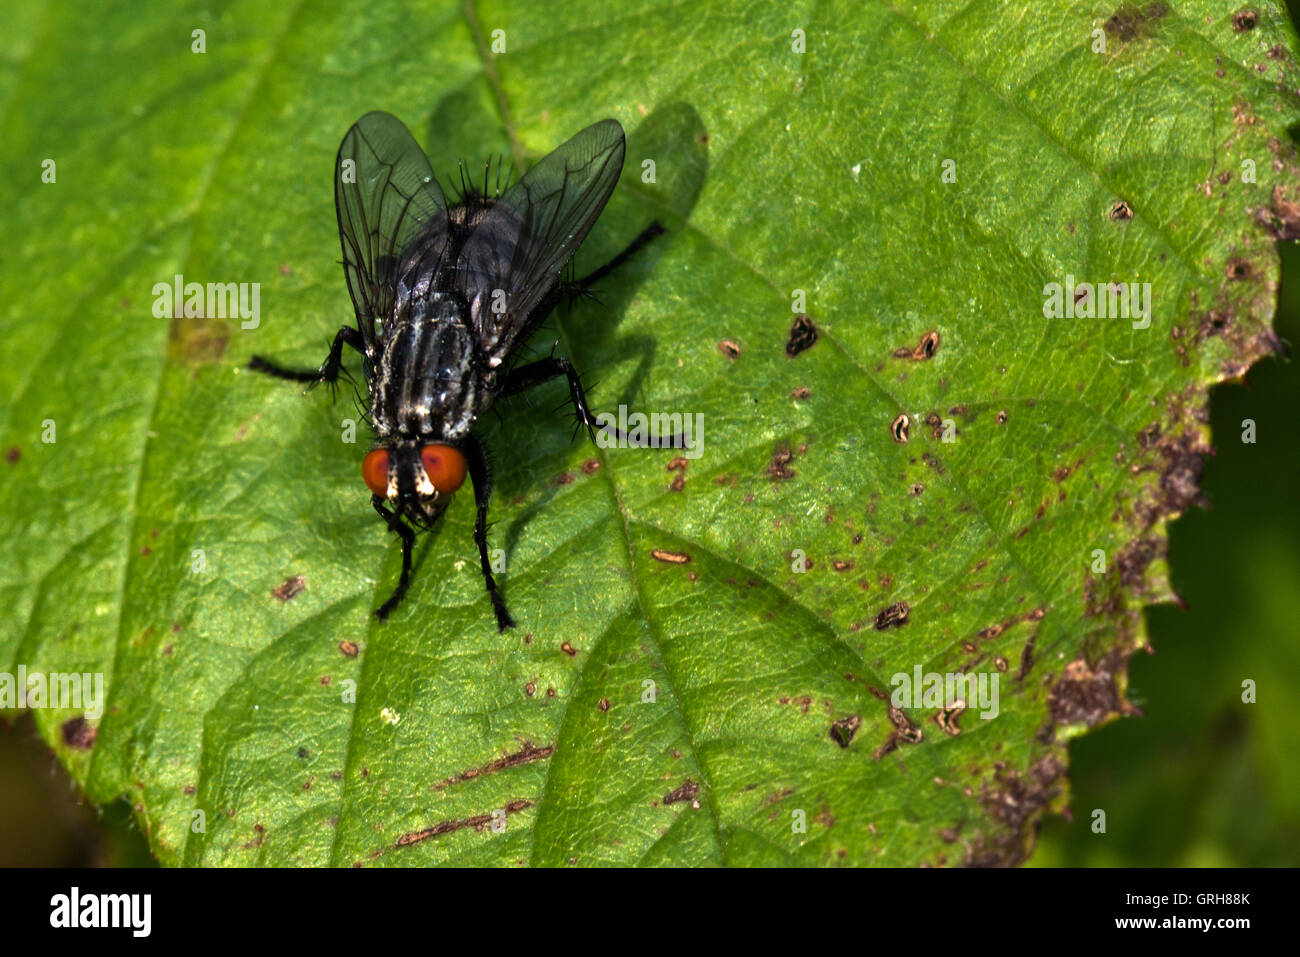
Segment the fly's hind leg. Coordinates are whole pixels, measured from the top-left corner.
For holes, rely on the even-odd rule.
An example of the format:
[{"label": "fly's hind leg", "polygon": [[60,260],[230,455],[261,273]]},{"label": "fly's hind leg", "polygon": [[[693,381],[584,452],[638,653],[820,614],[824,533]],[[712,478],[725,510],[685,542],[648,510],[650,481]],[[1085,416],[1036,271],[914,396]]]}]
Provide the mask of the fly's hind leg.
[{"label": "fly's hind leg", "polygon": [[[591,290],[591,286],[624,264],[655,238],[666,233],[665,228],[657,221],[652,221],[626,248],[603,265],[580,279],[559,282],[549,300],[551,307],[567,298],[570,303],[575,302],[580,299],[596,299]],[[548,307],[539,311],[544,314],[550,311]]]},{"label": "fly's hind leg", "polygon": [[292,381],[315,383],[322,382],[332,385],[337,381],[341,370],[343,345],[347,345],[364,355],[364,341],[360,331],[356,327],[346,326],[340,328],[333,341],[327,358],[316,371],[308,371],[289,369],[257,355],[253,356],[248,363],[248,369]]},{"label": "fly's hind leg", "polygon": [[665,228],[656,220],[647,227],[622,251],[605,264],[577,281],[576,285],[581,288],[587,288],[626,262],[652,240],[666,232]]}]

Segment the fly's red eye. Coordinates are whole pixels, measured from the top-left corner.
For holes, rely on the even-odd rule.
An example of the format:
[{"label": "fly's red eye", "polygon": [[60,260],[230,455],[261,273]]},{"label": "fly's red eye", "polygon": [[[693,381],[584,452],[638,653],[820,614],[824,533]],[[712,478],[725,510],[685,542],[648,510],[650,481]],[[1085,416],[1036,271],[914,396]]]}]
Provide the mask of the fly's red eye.
[{"label": "fly's red eye", "polygon": [[388,489],[389,456],[387,449],[377,448],[368,452],[363,461],[362,471],[364,481],[374,494],[386,498]]},{"label": "fly's red eye", "polygon": [[433,444],[424,447],[421,453],[422,464],[429,479],[439,494],[451,494],[461,487],[465,480],[467,471],[467,465],[464,457],[460,451],[451,445]]}]

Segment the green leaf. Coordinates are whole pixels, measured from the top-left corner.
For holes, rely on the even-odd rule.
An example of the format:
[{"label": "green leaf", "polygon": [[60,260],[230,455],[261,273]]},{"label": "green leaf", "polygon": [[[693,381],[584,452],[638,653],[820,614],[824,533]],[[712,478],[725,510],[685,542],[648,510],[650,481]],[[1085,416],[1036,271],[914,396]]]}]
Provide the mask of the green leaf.
[{"label": "green leaf", "polygon": [[[87,723],[71,707],[36,710],[42,732],[96,803],[126,797],[164,864],[885,864],[1017,862],[1028,853],[1037,816],[1066,804],[1065,741],[1126,710],[1127,657],[1146,643],[1142,606],[1167,599],[1166,522],[1192,504],[1208,440],[1206,391],[1275,349],[1276,238],[1300,231],[1300,183],[1286,127],[1298,120],[1294,32],[1276,3],[1256,4],[1252,23],[1197,2],[1046,13],[1034,4],[925,3],[688,9],[666,4],[266,6],[86,10],[19,2],[5,6],[3,64],[6,267],[0,278],[0,497],[10,532],[0,553],[0,669],[103,674],[108,708]],[[407,122],[443,177],[502,153],[520,170],[596,118],[615,116],[629,132],[624,180],[577,259],[593,269],[657,218],[669,231],[534,342],[572,356],[598,409],[701,414],[701,456],[572,442],[562,382],[502,405],[481,431],[496,460],[490,545],[505,552],[504,592],[520,627],[498,635],[477,568],[468,494],[418,544],[413,591],[386,626],[369,614],[394,588],[401,551],[371,510],[357,469],[365,446],[341,441],[354,403],[244,372],[252,353],[311,368],[352,311],[339,267],[331,179],[337,142],[367,109],[388,109]],[[156,318],[154,288],[181,273],[187,282],[260,283],[260,321]],[[887,702],[896,676],[917,670],[998,677],[997,717]],[[1045,317],[1045,285],[1151,283],[1152,320]],[[816,323],[817,343],[792,358],[785,349],[796,311]]]}]

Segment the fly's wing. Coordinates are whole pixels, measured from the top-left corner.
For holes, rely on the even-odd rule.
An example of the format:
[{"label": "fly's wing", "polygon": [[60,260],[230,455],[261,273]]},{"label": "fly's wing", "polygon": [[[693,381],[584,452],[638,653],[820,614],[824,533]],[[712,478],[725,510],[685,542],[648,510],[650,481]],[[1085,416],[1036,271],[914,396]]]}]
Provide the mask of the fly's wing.
[{"label": "fly's wing", "polygon": [[621,172],[625,150],[624,134],[619,122],[608,118],[584,129],[540,161],[486,213],[462,246],[458,266],[462,289],[470,305],[470,316],[480,343],[491,358],[504,359],[529,329],[528,316],[554,287],[560,275],[608,201]]},{"label": "fly's wing", "polygon": [[435,273],[446,247],[448,228],[447,204],[425,155],[402,122],[387,112],[375,111],[366,114],[351,127],[341,143],[336,162],[335,194],[344,268],[359,327],[369,349],[376,343],[375,320],[389,321],[399,289],[410,289],[421,277]]}]

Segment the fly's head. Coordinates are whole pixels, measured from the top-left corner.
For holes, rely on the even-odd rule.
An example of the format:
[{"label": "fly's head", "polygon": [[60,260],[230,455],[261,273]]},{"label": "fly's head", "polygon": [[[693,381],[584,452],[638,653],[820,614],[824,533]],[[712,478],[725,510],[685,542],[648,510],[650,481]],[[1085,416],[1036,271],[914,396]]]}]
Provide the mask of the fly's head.
[{"label": "fly's head", "polygon": [[422,445],[404,442],[390,446],[380,446],[371,450],[363,461],[363,478],[372,492],[417,527],[427,528],[439,519],[449,503],[452,495],[464,483],[467,473],[467,463],[461,451],[453,445],[436,443]]}]

